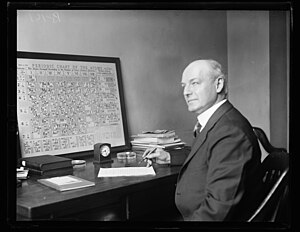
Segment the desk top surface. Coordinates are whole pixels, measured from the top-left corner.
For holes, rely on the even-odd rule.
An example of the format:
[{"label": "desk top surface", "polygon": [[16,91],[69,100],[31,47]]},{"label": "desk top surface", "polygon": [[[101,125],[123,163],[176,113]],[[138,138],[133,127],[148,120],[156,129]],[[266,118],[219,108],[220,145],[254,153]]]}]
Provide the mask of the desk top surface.
[{"label": "desk top surface", "polygon": [[[94,164],[92,158],[87,158],[86,167],[73,170],[73,175],[90,181],[95,182],[95,186],[79,189],[61,192],[46,186],[36,181],[37,179],[45,177],[37,176],[33,176],[23,182],[21,187],[17,188],[17,213],[27,217],[33,217],[32,212],[33,210],[45,213],[51,205],[65,204],[68,202],[73,202],[79,199],[81,200],[93,200],[97,195],[97,205],[106,202],[113,197],[118,197],[123,194],[133,191],[138,191],[144,188],[148,188],[153,184],[158,184],[159,181],[163,185],[165,181],[169,181],[172,177],[176,182],[177,175],[181,167],[177,166],[171,167],[163,165],[154,164],[154,169],[157,175],[153,176],[145,176],[123,177],[111,177],[99,178],[98,175],[100,164]],[[114,158],[111,167],[137,166],[142,156],[137,155],[137,158],[131,161],[127,160],[123,161]],[[98,198],[100,193],[102,197]]]}]

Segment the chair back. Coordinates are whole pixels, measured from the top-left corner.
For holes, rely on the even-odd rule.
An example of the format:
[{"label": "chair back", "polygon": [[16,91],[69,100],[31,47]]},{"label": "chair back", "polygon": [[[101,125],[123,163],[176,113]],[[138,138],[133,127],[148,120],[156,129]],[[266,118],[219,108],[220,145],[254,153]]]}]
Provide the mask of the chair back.
[{"label": "chair back", "polygon": [[289,155],[285,148],[277,148],[271,145],[266,135],[263,130],[255,126],[253,129],[259,141],[262,145],[265,150],[269,153],[263,161],[261,165],[261,176],[263,184],[260,197],[263,199],[256,210],[253,214],[248,221],[276,221],[287,222],[289,219],[288,212],[289,214],[288,205],[289,197],[288,199],[289,187],[288,183],[289,165]]}]

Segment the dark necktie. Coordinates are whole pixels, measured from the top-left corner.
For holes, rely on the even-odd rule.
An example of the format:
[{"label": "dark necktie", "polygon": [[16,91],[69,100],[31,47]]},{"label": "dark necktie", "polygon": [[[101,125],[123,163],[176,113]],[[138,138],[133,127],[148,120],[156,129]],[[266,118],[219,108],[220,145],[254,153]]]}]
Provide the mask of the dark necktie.
[{"label": "dark necktie", "polygon": [[197,121],[196,125],[195,125],[193,133],[194,133],[194,137],[198,137],[197,136],[200,132],[201,128],[201,124]]}]

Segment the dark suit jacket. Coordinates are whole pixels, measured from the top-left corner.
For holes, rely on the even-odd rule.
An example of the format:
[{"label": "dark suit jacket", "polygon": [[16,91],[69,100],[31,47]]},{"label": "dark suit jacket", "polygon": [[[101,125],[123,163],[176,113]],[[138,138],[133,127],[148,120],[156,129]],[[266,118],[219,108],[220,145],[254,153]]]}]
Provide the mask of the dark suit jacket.
[{"label": "dark suit jacket", "polygon": [[176,189],[175,198],[176,205],[185,220],[210,221],[237,220],[244,220],[248,217],[247,213],[254,204],[251,202],[251,198],[260,184],[258,177],[258,168],[261,162],[261,153],[257,139],[253,132],[252,127],[245,117],[227,100],[215,112],[195,140],[190,152],[184,162],[178,177],[178,181]]}]

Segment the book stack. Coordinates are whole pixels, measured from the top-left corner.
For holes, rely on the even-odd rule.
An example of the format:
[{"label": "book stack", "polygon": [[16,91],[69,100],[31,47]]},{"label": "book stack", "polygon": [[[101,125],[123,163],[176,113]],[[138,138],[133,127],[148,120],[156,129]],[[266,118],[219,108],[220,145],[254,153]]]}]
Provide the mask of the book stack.
[{"label": "book stack", "polygon": [[165,150],[168,150],[177,149],[184,146],[185,144],[176,134],[174,130],[155,130],[153,131],[145,131],[136,135],[134,135],[133,134],[131,143],[132,147],[132,151],[133,150],[145,151],[148,148],[161,148]]},{"label": "book stack", "polygon": [[21,158],[19,161],[22,167],[23,167],[27,170],[29,170],[29,175],[50,176],[55,176],[68,175],[73,173],[72,159],[64,157],[51,155],[40,155],[42,156],[37,156]]}]

